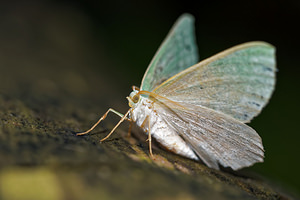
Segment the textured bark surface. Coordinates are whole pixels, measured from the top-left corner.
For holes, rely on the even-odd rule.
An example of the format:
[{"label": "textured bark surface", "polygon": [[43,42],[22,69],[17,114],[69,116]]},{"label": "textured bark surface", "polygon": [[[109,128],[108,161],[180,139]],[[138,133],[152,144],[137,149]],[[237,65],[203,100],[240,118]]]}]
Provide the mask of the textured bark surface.
[{"label": "textured bark surface", "polygon": [[[79,107],[70,103],[68,108],[63,106],[65,100],[57,96],[55,105],[51,100],[46,99],[43,105],[29,98],[22,100],[2,95],[0,99],[1,111],[0,154],[0,177],[1,199],[119,199],[258,199],[285,199],[289,196],[282,193],[263,179],[245,172],[219,171],[211,169],[202,164],[167,152],[155,145],[154,149],[155,159],[151,160],[148,155],[148,146],[145,141],[146,137],[137,129],[133,130],[133,136],[128,138],[125,126],[117,130],[115,134],[103,143],[99,143],[99,139],[104,137],[108,133],[103,127],[110,129],[112,125],[109,119],[93,133],[85,136],[75,136],[75,132],[85,129],[80,121],[83,120],[88,125],[87,119],[82,119],[88,114],[84,106]],[[59,109],[57,104],[62,105]]]}]

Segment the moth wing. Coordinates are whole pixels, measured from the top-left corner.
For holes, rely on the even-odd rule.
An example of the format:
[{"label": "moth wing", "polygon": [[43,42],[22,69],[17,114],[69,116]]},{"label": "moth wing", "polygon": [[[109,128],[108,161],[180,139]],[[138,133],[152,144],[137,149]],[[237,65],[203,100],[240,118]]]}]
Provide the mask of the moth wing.
[{"label": "moth wing", "polygon": [[188,14],[183,14],[176,22],[167,36],[159,48],[147,69],[142,80],[141,86],[141,90],[152,91],[155,87],[159,85],[164,81],[173,76],[179,72],[193,65],[198,62],[198,53],[194,33],[194,17]]},{"label": "moth wing", "polygon": [[262,109],[267,103],[274,89],[275,83],[275,48],[268,43],[260,42],[251,42],[239,45],[224,51],[201,62],[177,74],[166,81],[153,90],[153,92],[177,102],[185,102],[190,104],[199,105],[213,109],[229,115],[242,122],[248,122],[254,117],[259,114]]},{"label": "moth wing", "polygon": [[252,165],[257,162],[263,162],[264,152],[262,142],[260,137],[255,130],[248,126],[229,116],[205,107],[184,103],[180,104],[156,98],[155,109],[160,117],[187,142],[204,163],[208,166],[215,169],[219,169],[218,163],[225,167],[230,167],[235,170]]}]

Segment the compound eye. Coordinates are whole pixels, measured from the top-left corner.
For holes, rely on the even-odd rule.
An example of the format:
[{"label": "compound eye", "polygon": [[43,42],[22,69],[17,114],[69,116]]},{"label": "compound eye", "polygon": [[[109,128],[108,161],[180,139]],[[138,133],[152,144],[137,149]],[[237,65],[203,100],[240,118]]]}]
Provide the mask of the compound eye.
[{"label": "compound eye", "polygon": [[139,101],[140,95],[137,95],[137,94],[133,96],[132,99],[133,103],[137,103]]}]

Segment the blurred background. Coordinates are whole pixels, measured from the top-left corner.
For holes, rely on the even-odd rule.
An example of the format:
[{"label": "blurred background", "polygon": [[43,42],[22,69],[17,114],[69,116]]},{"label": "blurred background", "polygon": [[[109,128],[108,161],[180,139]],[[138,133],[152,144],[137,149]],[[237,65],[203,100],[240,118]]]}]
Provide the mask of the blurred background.
[{"label": "blurred background", "polygon": [[85,105],[95,112],[94,117],[104,112],[103,107],[112,107],[124,113],[128,109],[125,97],[130,93],[132,85],[139,85],[146,68],[162,41],[177,18],[183,13],[188,12],[195,16],[196,35],[201,60],[232,46],[245,42],[256,40],[266,41],[274,45],[277,49],[278,76],[276,90],[269,104],[257,118],[249,124],[262,136],[265,149],[265,162],[254,166],[250,169],[268,178],[273,182],[296,191],[300,189],[299,156],[299,148],[300,132],[298,127],[299,123],[300,103],[299,85],[300,65],[299,59],[300,31],[299,27],[300,17],[300,1],[283,0],[273,1],[269,0],[263,1],[256,0],[248,1],[206,1],[202,0],[194,1],[161,1],[155,0],[133,1],[95,1],[91,0],[57,1],[53,0],[43,1],[11,1],[4,3],[0,2],[0,92],[2,96],[18,98],[23,101],[37,102],[41,107],[35,108],[42,113],[47,114],[47,105],[50,100],[54,105],[58,102],[57,97],[70,99],[70,111],[74,105],[79,106]]}]

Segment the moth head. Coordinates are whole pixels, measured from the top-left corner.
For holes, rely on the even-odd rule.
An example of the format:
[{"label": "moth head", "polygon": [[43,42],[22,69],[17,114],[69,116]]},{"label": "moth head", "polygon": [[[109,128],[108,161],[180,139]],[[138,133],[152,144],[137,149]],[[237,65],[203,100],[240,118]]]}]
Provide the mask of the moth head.
[{"label": "moth head", "polygon": [[134,85],[132,88],[133,90],[128,97],[125,97],[128,99],[128,103],[130,107],[135,107],[135,106],[139,101],[140,99],[139,88],[135,87]]}]

